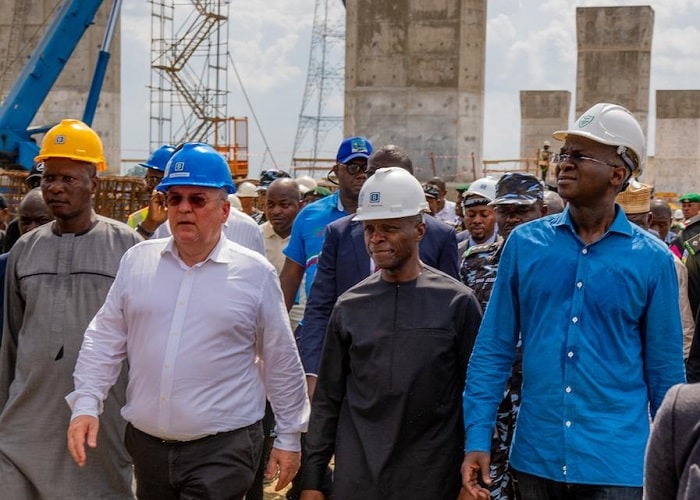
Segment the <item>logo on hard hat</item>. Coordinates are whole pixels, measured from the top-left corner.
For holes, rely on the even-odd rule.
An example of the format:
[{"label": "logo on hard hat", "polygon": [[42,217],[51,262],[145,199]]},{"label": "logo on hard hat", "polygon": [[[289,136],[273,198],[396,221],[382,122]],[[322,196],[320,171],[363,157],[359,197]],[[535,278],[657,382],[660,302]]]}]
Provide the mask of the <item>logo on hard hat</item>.
[{"label": "logo on hard hat", "polygon": [[582,128],[588,125],[595,119],[595,115],[585,115],[580,118],[580,119],[578,123],[578,128]]},{"label": "logo on hard hat", "polygon": [[55,138],[55,144],[64,144],[65,142],[65,136],[63,135],[57,135]]},{"label": "logo on hard hat", "polygon": [[370,195],[370,203],[379,203],[380,201],[381,196],[380,192],[371,192]]},{"label": "logo on hard hat", "polygon": [[179,161],[174,164],[174,166],[173,170],[177,172],[178,171],[183,171],[184,169],[184,163],[183,161]]},{"label": "logo on hard hat", "polygon": [[356,138],[351,141],[351,149],[352,153],[363,152],[368,152],[367,144],[366,143],[363,139],[359,138]]}]

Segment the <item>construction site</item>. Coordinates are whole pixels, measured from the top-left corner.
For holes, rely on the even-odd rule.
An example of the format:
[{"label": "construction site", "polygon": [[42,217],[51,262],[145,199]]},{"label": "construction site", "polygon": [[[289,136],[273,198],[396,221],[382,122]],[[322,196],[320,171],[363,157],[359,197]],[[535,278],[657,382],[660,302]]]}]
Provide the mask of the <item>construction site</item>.
[{"label": "construction site", "polygon": [[[654,10],[647,6],[576,7],[576,94],[563,90],[521,90],[520,95],[520,156],[516,158],[483,158],[487,0],[452,0],[431,6],[405,2],[389,2],[316,0],[306,83],[291,157],[280,161],[280,167],[299,175],[323,176],[335,161],[326,152],[335,146],[323,145],[330,131],[341,129],[344,136],[365,135],[375,144],[405,145],[416,166],[419,179],[438,175],[450,182],[466,182],[482,175],[516,169],[535,172],[540,148],[553,130],[566,128],[570,118],[597,102],[617,102],[631,110],[646,129],[649,112],[651,50],[654,31]],[[138,180],[123,176],[123,165],[134,165],[144,158],[122,158],[120,105],[122,86],[119,13],[121,2],[20,1],[2,0],[4,15],[0,23],[1,156],[7,171],[0,181],[13,208],[21,194],[22,172],[28,170],[43,132],[64,117],[81,117],[98,132],[104,143],[108,166],[97,199],[98,211],[121,220],[145,199]],[[235,179],[249,178],[249,123],[241,102],[230,103],[233,59],[229,46],[231,6],[229,1],[191,1],[155,0],[150,2],[150,71],[148,112],[149,148],[189,141],[208,142],[226,157]],[[643,179],[662,193],[679,193],[690,183],[700,157],[697,140],[684,140],[700,119],[700,90],[656,90],[656,137],[647,139],[658,146]],[[623,67],[614,80],[603,76],[610,66]],[[344,100],[344,109],[333,108],[333,95]]]}]

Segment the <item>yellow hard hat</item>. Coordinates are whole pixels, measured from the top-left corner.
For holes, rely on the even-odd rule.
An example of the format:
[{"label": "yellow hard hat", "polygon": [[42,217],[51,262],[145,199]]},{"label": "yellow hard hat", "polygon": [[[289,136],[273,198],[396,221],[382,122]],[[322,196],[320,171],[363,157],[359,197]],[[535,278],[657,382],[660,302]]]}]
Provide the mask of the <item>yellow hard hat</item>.
[{"label": "yellow hard hat", "polygon": [[34,158],[36,162],[43,161],[49,158],[65,158],[95,164],[98,171],[106,171],[106,163],[103,150],[103,144],[97,133],[83,122],[75,119],[64,119],[58,124],[51,128],[44,136],[39,154]]}]

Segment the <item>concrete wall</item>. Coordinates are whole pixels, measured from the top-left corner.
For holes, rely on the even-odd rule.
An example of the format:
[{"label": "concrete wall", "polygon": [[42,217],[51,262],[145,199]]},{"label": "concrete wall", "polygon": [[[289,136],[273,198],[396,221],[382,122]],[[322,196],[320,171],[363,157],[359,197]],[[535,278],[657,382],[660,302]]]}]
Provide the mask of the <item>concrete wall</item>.
[{"label": "concrete wall", "polygon": [[472,153],[478,171],[480,171],[483,139],[483,114],[486,12],[486,0],[437,0],[430,2],[418,0],[399,0],[392,2],[379,2],[371,0],[347,0],[345,108],[344,135],[365,135],[377,146],[394,143],[407,149],[414,162],[418,178],[429,178],[434,172],[448,180],[459,180],[472,177]]},{"label": "concrete wall", "polygon": [[571,99],[571,93],[567,91],[520,91],[521,132],[520,145],[520,157],[525,158],[536,157],[538,151],[542,146],[545,140],[549,141],[551,145],[550,150],[556,153],[559,149],[560,144],[551,137],[554,131],[568,128]]},{"label": "concrete wall", "polygon": [[627,6],[623,7],[580,7],[576,9],[577,38],[578,48],[576,97],[576,117],[598,102],[608,102],[620,104],[629,109],[640,122],[646,134],[649,99],[650,65],[654,18],[654,11],[648,6]]},{"label": "concrete wall", "polygon": [[700,90],[657,90],[656,95],[656,131],[654,167],[645,178],[654,185],[658,192],[675,192],[679,194],[687,192],[700,192],[700,122]]},{"label": "concrete wall", "polygon": [[[111,2],[104,2],[97,14],[94,23],[86,32],[34,120],[32,126],[55,124],[64,118],[82,118],[83,112],[111,6]],[[0,0],[0,46],[0,90],[0,94],[4,97],[54,14],[60,0]],[[120,166],[120,36],[117,28],[110,48],[111,56],[94,120],[92,125],[103,141],[109,172],[118,174]]]}]

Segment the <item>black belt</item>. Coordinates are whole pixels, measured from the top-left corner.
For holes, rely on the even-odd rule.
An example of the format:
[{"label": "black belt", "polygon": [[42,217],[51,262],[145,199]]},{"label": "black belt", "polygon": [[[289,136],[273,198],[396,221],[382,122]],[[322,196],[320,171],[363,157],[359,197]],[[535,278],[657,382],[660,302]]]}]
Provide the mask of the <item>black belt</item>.
[{"label": "black belt", "polygon": [[202,442],[211,439],[228,435],[251,428],[255,426],[261,425],[261,420],[247,426],[233,430],[220,432],[204,436],[203,437],[191,440],[170,440],[151,435],[140,430],[134,426],[129,422],[127,423],[127,427],[131,428],[135,433],[142,437],[152,441],[171,446],[184,445]]}]

